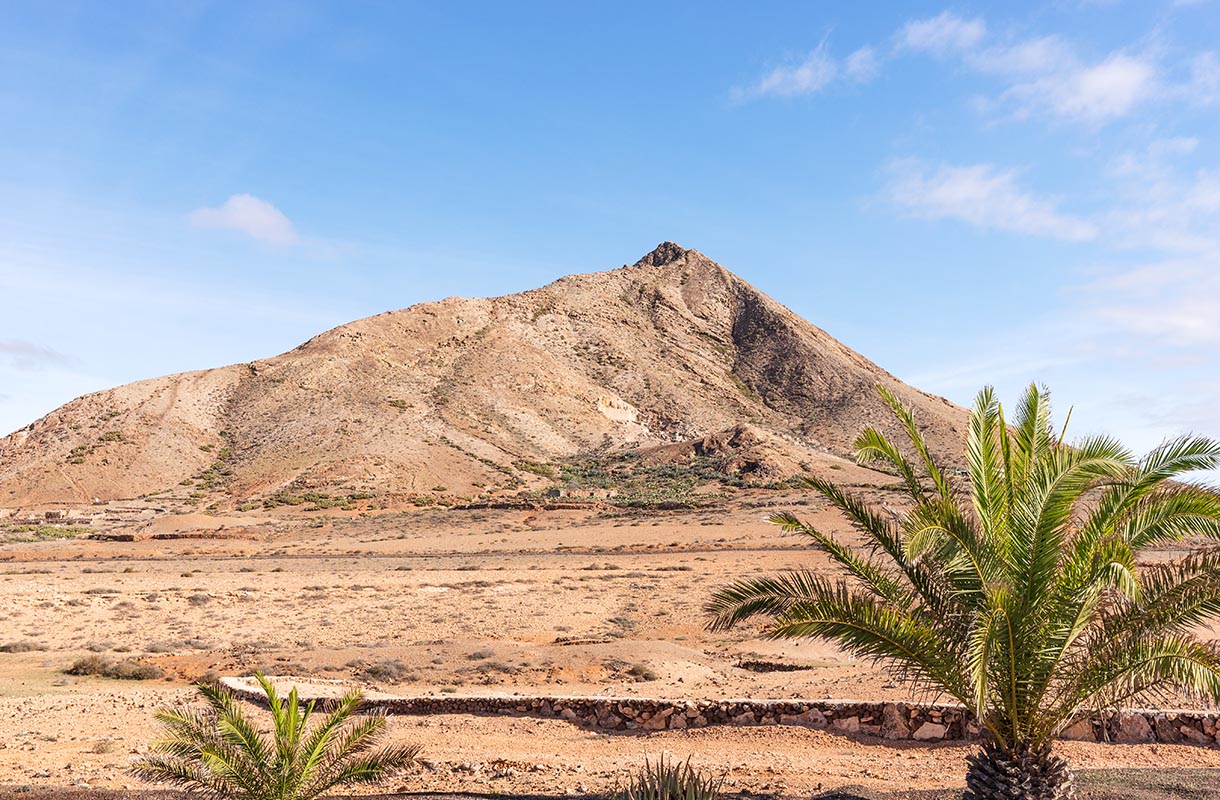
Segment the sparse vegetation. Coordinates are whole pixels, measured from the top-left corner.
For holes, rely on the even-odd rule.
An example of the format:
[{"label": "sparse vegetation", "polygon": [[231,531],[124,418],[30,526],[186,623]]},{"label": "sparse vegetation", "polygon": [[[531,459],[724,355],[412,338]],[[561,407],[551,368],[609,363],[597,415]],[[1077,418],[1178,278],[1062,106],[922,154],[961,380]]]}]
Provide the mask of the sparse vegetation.
[{"label": "sparse vegetation", "polygon": [[73,538],[94,533],[94,529],[82,526],[65,526],[41,524],[37,525],[28,524],[8,527],[0,531],[0,542],[27,543]]},{"label": "sparse vegetation", "polygon": [[23,640],[6,643],[0,646],[0,653],[22,653],[49,650],[48,646],[43,643],[29,640]]},{"label": "sparse vegetation", "polygon": [[89,655],[78,659],[65,670],[66,674],[77,676],[94,676],[125,680],[150,680],[164,677],[164,671],[155,665],[129,660],[117,660],[98,655]]},{"label": "sparse vegetation", "polygon": [[405,680],[410,680],[416,677],[413,670],[400,659],[381,661],[366,665],[362,662],[355,662],[359,669],[359,674],[362,679],[387,683],[399,683]]},{"label": "sparse vegetation", "polygon": [[627,671],[627,675],[634,678],[638,681],[647,682],[658,680],[660,676],[657,672],[646,664],[639,663],[631,666]]},{"label": "sparse vegetation", "polygon": [[295,492],[290,489],[283,489],[274,493],[263,501],[262,507],[266,509],[272,509],[282,506],[308,506],[303,510],[310,511],[317,511],[332,508],[339,508],[343,510],[355,510],[355,503],[364,500],[375,499],[375,494],[368,492],[353,492],[343,495],[336,495],[315,491],[309,491]]},{"label": "sparse vegetation", "polygon": [[555,477],[555,472],[554,468],[547,464],[539,463],[524,459],[518,459],[512,463],[513,467],[519,470],[530,473],[549,478]]}]

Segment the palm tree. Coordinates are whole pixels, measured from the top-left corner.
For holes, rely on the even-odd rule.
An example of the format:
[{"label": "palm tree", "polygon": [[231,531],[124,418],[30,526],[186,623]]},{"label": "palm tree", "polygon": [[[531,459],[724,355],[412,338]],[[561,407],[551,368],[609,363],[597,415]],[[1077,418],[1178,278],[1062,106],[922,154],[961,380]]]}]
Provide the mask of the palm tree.
[{"label": "palm tree", "polygon": [[285,700],[279,697],[270,681],[261,674],[255,674],[270,707],[272,728],[270,738],[258,731],[233,694],[221,686],[200,684],[196,689],[208,705],[203,711],[184,707],[160,709],[156,715],[165,736],[152,744],[152,752],[135,763],[131,771],[142,779],[176,784],[218,800],[312,800],[340,786],[376,783],[413,762],[420,749],[416,746],[389,747],[372,751],[385,729],[384,713],[368,714],[358,721],[351,720],[362,700],[358,689],[344,696],[319,723],[309,726],[315,702],[301,705],[295,686]]},{"label": "palm tree", "polygon": [[879,430],[866,429],[854,444],[861,463],[881,463],[897,472],[911,505],[903,514],[876,509],[841,487],[816,477],[806,482],[845,515],[866,542],[856,548],[785,513],[770,520],[828,555],[846,578],[834,581],[808,570],[740,581],[718,592],[707,605],[713,629],[724,629],[757,614],[771,619],[766,634],[776,638],[817,637],[834,641],[850,653],[886,664],[902,677],[953,697],[977,718],[985,734],[981,751],[968,758],[966,798],[1070,798],[1073,778],[1065,760],[1051,754],[1051,741],[1086,711],[1108,709],[1164,691],[1184,691],[1220,700],[1220,650],[1193,637],[1192,628],[1220,612],[1220,550],[1201,551],[1174,563],[1142,567],[1137,560],[1145,549],[1198,536],[1220,538],[1220,496],[1205,487],[1174,481],[1185,472],[1220,468],[1220,443],[1191,435],[1166,441],[1138,461],[1115,439],[1095,435],[1067,445],[1053,432],[1048,390],[1031,385],[1023,396],[1010,428],[991,388],[981,390],[971,412],[965,452],[969,481],[964,487],[932,455],[910,409],[888,390],[879,390],[909,438],[910,458]]}]

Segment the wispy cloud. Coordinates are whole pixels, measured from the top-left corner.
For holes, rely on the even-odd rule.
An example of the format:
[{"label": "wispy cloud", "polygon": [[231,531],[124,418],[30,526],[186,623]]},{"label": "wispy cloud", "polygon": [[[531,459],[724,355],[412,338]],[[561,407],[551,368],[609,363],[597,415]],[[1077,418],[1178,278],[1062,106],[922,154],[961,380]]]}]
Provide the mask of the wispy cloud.
[{"label": "wispy cloud", "polygon": [[276,246],[285,246],[295,244],[299,238],[294,225],[281,211],[269,202],[250,194],[236,194],[229,197],[224,204],[216,208],[200,208],[191,213],[189,219],[194,227],[226,229],[239,231],[259,241]]},{"label": "wispy cloud", "polygon": [[1210,51],[1197,55],[1192,61],[1190,67],[1190,79],[1182,88],[1181,92],[1187,100],[1198,105],[1210,105],[1220,100],[1220,57],[1215,53]]},{"label": "wispy cloud", "polygon": [[945,10],[937,16],[929,19],[908,21],[896,34],[896,44],[899,49],[924,52],[942,56],[971,49],[980,43],[986,35],[986,25],[982,19],[965,19]]},{"label": "wispy cloud", "polygon": [[[983,104],[984,109],[1020,120],[1038,116],[1099,126],[1130,115],[1145,104],[1177,99],[1201,105],[1215,102],[1220,95],[1220,60],[1211,52],[1197,54],[1188,61],[1174,65],[1163,63],[1162,53],[1150,48],[1114,50],[1097,57],[1087,57],[1061,37],[1052,35],[1003,40],[990,35],[983,19],[967,19],[946,11],[934,17],[907,22],[895,35],[895,54],[923,53],[939,58],[954,58],[973,71],[1001,79],[1003,86]],[[1176,70],[1178,78],[1169,77]]]},{"label": "wispy cloud", "polygon": [[850,54],[843,62],[843,72],[849,79],[861,83],[871,81],[880,73],[880,61],[874,48],[866,46],[858,49]]},{"label": "wispy cloud", "polygon": [[1030,193],[1018,185],[1016,171],[1001,169],[991,164],[958,165],[944,164],[931,166],[914,158],[892,162],[889,169],[891,178],[886,191],[889,200],[911,215],[931,219],[956,219],[978,227],[1048,237],[1070,241],[1086,241],[1097,237],[1097,228],[1088,221],[1060,212],[1053,200]]},{"label": "wispy cloud", "polygon": [[1077,287],[1074,292],[1091,315],[1107,329],[1133,335],[1146,342],[1160,346],[1169,345],[1180,348],[1207,348],[1210,354],[1220,341],[1220,260],[1185,259],[1160,261],[1118,272]]},{"label": "wispy cloud", "polygon": [[1102,216],[1101,222],[1109,231],[1112,242],[1126,248],[1152,248],[1169,254],[1213,261],[1220,269],[1220,170],[1191,168],[1191,158],[1198,146],[1198,140],[1192,137],[1172,137],[1154,140],[1141,150],[1125,152],[1113,159],[1105,171],[1114,200],[1112,209]]},{"label": "wispy cloud", "polygon": [[1113,52],[1100,62],[1089,64],[1073,62],[1060,68],[1041,70],[1030,80],[1016,82],[1004,92],[1001,99],[1012,103],[1015,115],[1019,118],[1042,112],[1064,119],[1092,123],[1104,123],[1127,115],[1138,106],[1156,96],[1159,84],[1156,66],[1150,58]]},{"label": "wispy cloud", "polygon": [[30,371],[42,369],[53,366],[65,366],[73,363],[74,359],[51,348],[29,341],[17,339],[0,340],[0,357],[17,369]]},{"label": "wispy cloud", "polygon": [[859,83],[867,82],[875,78],[879,71],[880,64],[875,51],[869,47],[863,47],[853,52],[841,61],[831,54],[827,42],[824,41],[802,58],[772,69],[751,86],[734,90],[733,95],[736,99],[746,99],[769,96],[789,97],[816,94],[838,80],[846,80]]}]

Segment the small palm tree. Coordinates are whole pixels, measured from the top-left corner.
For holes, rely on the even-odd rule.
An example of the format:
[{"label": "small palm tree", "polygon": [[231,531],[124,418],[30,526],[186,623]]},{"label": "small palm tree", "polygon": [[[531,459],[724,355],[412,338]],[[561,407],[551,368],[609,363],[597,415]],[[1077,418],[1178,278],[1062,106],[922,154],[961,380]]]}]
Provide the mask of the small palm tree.
[{"label": "small palm tree", "polygon": [[898,472],[912,506],[902,514],[877,509],[840,487],[815,477],[806,482],[846,516],[866,542],[856,548],[785,513],[770,520],[826,553],[847,578],[835,581],[806,570],[740,581],[718,592],[708,605],[713,628],[724,629],[756,614],[771,618],[767,633],[775,638],[818,637],[834,641],[850,653],[884,663],[904,677],[954,697],[977,718],[985,732],[982,751],[968,758],[966,798],[1062,798],[1072,796],[1072,776],[1064,759],[1051,755],[1051,741],[1086,710],[1110,709],[1163,690],[1187,691],[1220,700],[1220,652],[1191,635],[1195,626],[1220,612],[1220,550],[1202,551],[1174,563],[1139,566],[1140,551],[1195,536],[1220,538],[1220,496],[1204,487],[1175,481],[1183,473],[1220,467],[1220,442],[1189,436],[1165,442],[1137,461],[1114,439],[1098,435],[1067,444],[1052,429],[1048,391],[1030,385],[1010,427],[990,387],[980,391],[971,413],[965,453],[969,482],[961,487],[931,454],[910,410],[884,388],[880,392],[901,423],[913,452],[910,458],[877,429],[864,430],[855,444],[861,463],[882,462]]},{"label": "small palm tree", "polygon": [[165,736],[152,744],[152,752],[132,765],[133,773],[144,780],[177,784],[217,800],[313,800],[336,788],[352,784],[372,784],[413,763],[420,748],[412,746],[373,749],[385,729],[384,713],[369,714],[357,721],[351,720],[362,699],[358,690],[345,695],[319,723],[309,726],[314,701],[301,706],[295,686],[283,700],[265,676],[255,675],[265,694],[272,718],[271,737],[261,734],[246,716],[233,694],[220,686],[200,684],[197,688],[208,707],[202,711],[184,707],[160,709],[156,715]]}]

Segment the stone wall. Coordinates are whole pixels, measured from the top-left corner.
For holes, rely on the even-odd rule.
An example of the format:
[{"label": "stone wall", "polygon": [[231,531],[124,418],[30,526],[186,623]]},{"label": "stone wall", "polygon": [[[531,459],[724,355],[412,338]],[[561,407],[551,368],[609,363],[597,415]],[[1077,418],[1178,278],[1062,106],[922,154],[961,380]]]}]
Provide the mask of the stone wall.
[{"label": "stone wall", "polygon": [[[891,703],[842,700],[672,700],[637,698],[584,697],[448,696],[366,698],[365,706],[384,709],[389,714],[416,715],[454,714],[513,715],[563,719],[586,728],[609,731],[644,731],[677,730],[715,725],[800,725],[847,734],[926,741],[972,739],[979,735],[979,726],[961,707],[951,705]],[[1179,742],[1217,746],[1218,713],[1202,711],[1127,710],[1080,720],[1062,734],[1066,739],[1128,743],[1153,742]],[[249,679],[225,678],[221,682],[244,699],[263,702],[262,692]],[[322,697],[319,704],[324,707],[329,699]],[[301,693],[309,700],[308,690]]]}]

